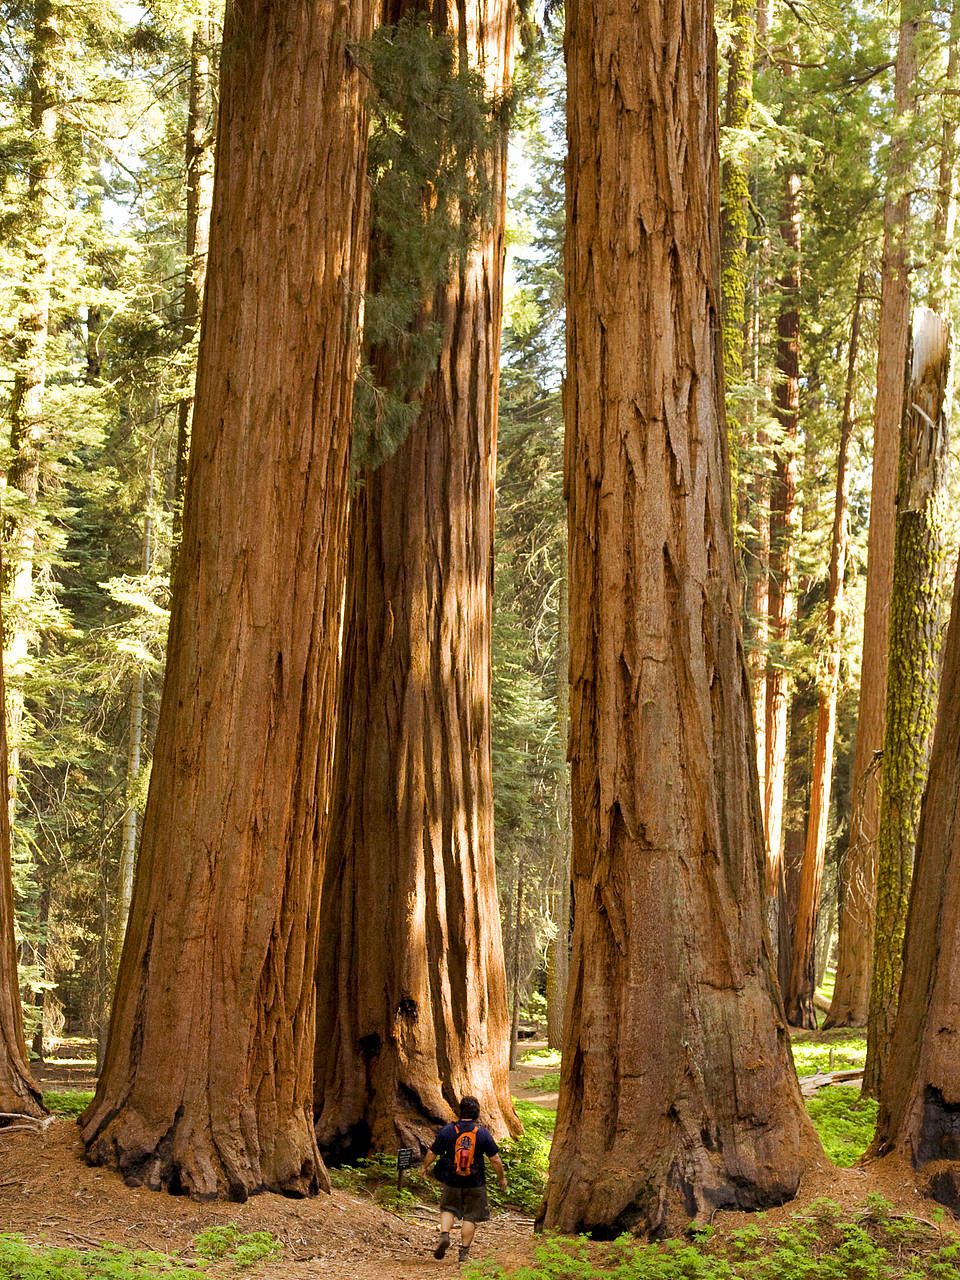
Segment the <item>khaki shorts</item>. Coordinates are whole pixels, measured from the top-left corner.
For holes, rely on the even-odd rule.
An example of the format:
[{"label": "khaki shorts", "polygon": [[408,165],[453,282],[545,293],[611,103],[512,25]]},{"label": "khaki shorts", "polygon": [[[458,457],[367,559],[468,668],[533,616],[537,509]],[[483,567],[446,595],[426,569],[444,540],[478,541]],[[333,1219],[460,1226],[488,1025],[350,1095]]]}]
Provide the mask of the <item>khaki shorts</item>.
[{"label": "khaki shorts", "polygon": [[459,1188],[444,1185],[440,1203],[440,1211],[451,1213],[457,1218],[476,1223],[486,1221],[490,1218],[490,1213],[486,1186]]}]

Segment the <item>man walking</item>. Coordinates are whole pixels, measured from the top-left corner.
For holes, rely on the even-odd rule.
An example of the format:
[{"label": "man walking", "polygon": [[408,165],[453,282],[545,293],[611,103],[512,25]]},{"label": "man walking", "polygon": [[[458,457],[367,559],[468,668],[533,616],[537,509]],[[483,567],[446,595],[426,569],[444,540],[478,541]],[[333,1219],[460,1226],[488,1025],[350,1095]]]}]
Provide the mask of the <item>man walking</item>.
[{"label": "man walking", "polygon": [[434,1159],[438,1159],[437,1176],[444,1186],[440,1204],[440,1240],[434,1252],[435,1258],[442,1259],[450,1245],[450,1233],[455,1217],[462,1220],[458,1261],[467,1261],[477,1222],[488,1220],[490,1216],[486,1185],[485,1157],[489,1157],[502,1191],[507,1187],[506,1175],[496,1142],[489,1130],[479,1124],[479,1102],[475,1097],[465,1096],[459,1104],[459,1120],[441,1128],[423,1162],[424,1174],[428,1171]]}]

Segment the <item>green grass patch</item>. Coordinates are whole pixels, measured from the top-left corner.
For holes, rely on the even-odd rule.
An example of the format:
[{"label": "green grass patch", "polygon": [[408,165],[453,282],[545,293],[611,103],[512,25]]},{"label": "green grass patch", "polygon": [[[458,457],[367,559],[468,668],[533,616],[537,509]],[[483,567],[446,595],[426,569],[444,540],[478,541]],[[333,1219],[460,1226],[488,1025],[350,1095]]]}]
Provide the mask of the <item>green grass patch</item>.
[{"label": "green grass patch", "polygon": [[547,1092],[558,1091],[560,1082],[560,1076],[559,1072],[545,1072],[541,1076],[533,1078],[524,1082],[522,1087],[529,1090],[537,1090]]},{"label": "green grass patch", "polygon": [[729,1233],[707,1227],[693,1233],[690,1240],[643,1245],[626,1235],[608,1244],[546,1236],[538,1248],[533,1265],[509,1272],[490,1262],[473,1266],[463,1274],[493,1280],[646,1280],[956,1280],[960,1272],[960,1242],[911,1217],[896,1217],[882,1200],[873,1197],[849,1218],[835,1203],[817,1200],[806,1213],[796,1213],[785,1227],[766,1228],[761,1217],[749,1227]]},{"label": "green grass patch", "polygon": [[78,1118],[86,1109],[95,1096],[92,1091],[53,1090],[43,1092],[43,1104],[51,1114],[73,1118]]},{"label": "green grass patch", "polygon": [[817,993],[827,1000],[832,1000],[834,991],[836,972],[832,969],[827,969],[825,973],[824,980],[820,987],[817,988]]},{"label": "green grass patch", "polygon": [[806,1107],[828,1157],[839,1167],[848,1167],[854,1164],[867,1148],[874,1135],[878,1105],[875,1100],[861,1097],[856,1088],[836,1086],[820,1089],[814,1097],[806,1100]]},{"label": "green grass patch", "polygon": [[844,1027],[828,1031],[811,1031],[795,1032],[791,1037],[793,1055],[798,1075],[802,1076],[814,1074],[819,1071],[839,1070],[863,1067],[866,1054],[866,1031],[860,1032]]},{"label": "green grass patch", "polygon": [[561,1060],[560,1050],[550,1049],[529,1050],[520,1056],[520,1063],[527,1066],[559,1067]]}]

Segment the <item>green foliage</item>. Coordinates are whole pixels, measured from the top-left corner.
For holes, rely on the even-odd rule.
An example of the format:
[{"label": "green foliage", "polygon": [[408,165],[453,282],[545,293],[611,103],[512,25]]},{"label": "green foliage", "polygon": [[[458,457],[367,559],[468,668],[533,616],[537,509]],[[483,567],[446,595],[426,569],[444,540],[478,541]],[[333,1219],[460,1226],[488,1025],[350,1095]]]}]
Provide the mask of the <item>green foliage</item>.
[{"label": "green foliage", "polygon": [[70,1248],[53,1248],[28,1244],[22,1237],[3,1234],[0,1238],[0,1275],[6,1280],[155,1280],[205,1280],[205,1273],[175,1258],[151,1251],[133,1251],[116,1245],[104,1244],[97,1248],[83,1251]]},{"label": "green foliage", "polygon": [[372,1153],[348,1165],[328,1168],[331,1183],[334,1188],[369,1194],[379,1203],[396,1212],[412,1209],[420,1201],[439,1203],[442,1186],[432,1177],[424,1176],[419,1165],[405,1171],[402,1190],[397,1190],[396,1154]]},{"label": "green foliage", "polygon": [[548,1092],[554,1091],[559,1088],[560,1078],[559,1072],[546,1072],[542,1075],[531,1079],[525,1082],[522,1087],[533,1090],[540,1090]]},{"label": "green foliage", "polygon": [[418,392],[438,362],[443,324],[428,318],[437,289],[453,278],[491,213],[493,156],[502,138],[505,105],[490,100],[480,73],[463,64],[450,33],[435,30],[429,15],[416,10],[392,26],[380,26],[370,40],[351,49],[371,85],[366,102],[372,118],[367,166],[372,188],[370,261],[364,307],[364,361],[355,389],[353,468],[376,467],[398,449],[419,413]]},{"label": "green foliage", "polygon": [[518,1138],[504,1141],[499,1144],[508,1183],[507,1193],[502,1193],[494,1181],[489,1180],[488,1190],[491,1206],[515,1205],[534,1216],[541,1206],[549,1163],[550,1146],[556,1122],[556,1112],[531,1103],[514,1100],[517,1113],[524,1127],[524,1133]]},{"label": "green foliage", "polygon": [[847,1167],[855,1163],[866,1150],[875,1132],[878,1105],[875,1100],[861,1097],[855,1088],[837,1086],[820,1089],[815,1096],[806,1101],[806,1106],[828,1157],[839,1167]]},{"label": "green foliage", "polygon": [[533,1264],[510,1272],[490,1263],[471,1268],[471,1274],[494,1280],[631,1280],[944,1280],[955,1277],[960,1248],[954,1240],[944,1240],[939,1231],[913,1217],[896,1217],[882,1201],[874,1198],[850,1219],[835,1203],[815,1201],[807,1213],[795,1213],[782,1228],[767,1227],[761,1220],[733,1233],[695,1227],[691,1241],[672,1240],[643,1246],[627,1235],[603,1245],[586,1240],[547,1236],[539,1246]]},{"label": "green foliage", "polygon": [[797,1032],[791,1036],[791,1047],[798,1076],[810,1075],[820,1072],[859,1068],[863,1067],[866,1054],[866,1033],[843,1028],[827,1031],[815,1031]]},{"label": "green foliage", "polygon": [[[206,1280],[207,1273],[180,1258],[146,1250],[133,1250],[107,1243],[92,1249],[53,1248],[29,1244],[20,1236],[0,1234],[0,1275],[5,1280]],[[192,1243],[193,1253],[206,1262],[231,1264],[234,1270],[246,1269],[280,1256],[282,1249],[280,1242],[267,1231],[243,1232],[233,1224],[212,1228],[196,1236]]]},{"label": "green foliage", "polygon": [[519,1060],[522,1065],[531,1067],[548,1066],[559,1066],[561,1059],[560,1050],[548,1049],[531,1050],[520,1055]]},{"label": "green foliage", "polygon": [[193,1248],[198,1257],[211,1262],[230,1261],[235,1270],[245,1269],[280,1256],[283,1250],[280,1241],[266,1230],[243,1232],[232,1223],[211,1228],[197,1235],[193,1241]]},{"label": "green foliage", "polygon": [[94,1093],[90,1091],[77,1091],[71,1090],[59,1091],[55,1090],[43,1092],[43,1104],[51,1114],[72,1118],[78,1118],[86,1109],[94,1098]]}]

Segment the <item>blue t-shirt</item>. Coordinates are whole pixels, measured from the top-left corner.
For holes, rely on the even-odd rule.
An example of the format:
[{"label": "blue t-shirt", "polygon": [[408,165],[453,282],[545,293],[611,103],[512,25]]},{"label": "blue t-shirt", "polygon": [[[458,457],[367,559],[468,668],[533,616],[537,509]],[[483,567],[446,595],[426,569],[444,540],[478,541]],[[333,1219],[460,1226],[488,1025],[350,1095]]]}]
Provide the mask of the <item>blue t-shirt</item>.
[{"label": "blue t-shirt", "polygon": [[[430,1149],[438,1158],[438,1162],[443,1162],[438,1170],[445,1185],[457,1188],[478,1187],[486,1184],[484,1156],[493,1156],[499,1154],[498,1146],[489,1130],[474,1121],[460,1120],[440,1129]],[[477,1132],[473,1171],[469,1176],[457,1176],[453,1171],[453,1152],[459,1126],[460,1132],[469,1131],[468,1127],[475,1127]]]}]

